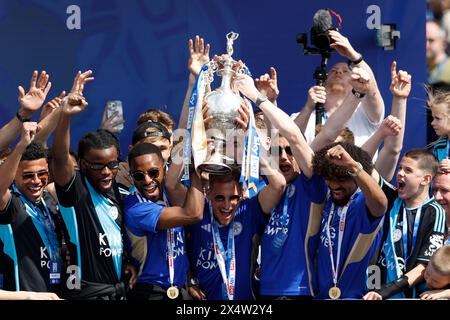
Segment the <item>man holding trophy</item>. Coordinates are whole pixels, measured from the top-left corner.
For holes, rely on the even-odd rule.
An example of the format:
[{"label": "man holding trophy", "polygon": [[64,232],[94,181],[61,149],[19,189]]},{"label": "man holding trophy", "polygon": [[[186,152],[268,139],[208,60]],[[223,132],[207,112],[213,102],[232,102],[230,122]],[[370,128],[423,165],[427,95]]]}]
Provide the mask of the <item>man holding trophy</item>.
[{"label": "man holding trophy", "polygon": [[[227,37],[228,41],[228,55],[223,55],[210,62],[208,68],[201,71],[191,98],[191,105],[196,102],[196,112],[188,122],[188,132],[192,127],[192,149],[196,169],[209,173],[209,182],[203,220],[187,228],[189,254],[191,261],[192,286],[189,292],[195,297],[203,297],[209,300],[244,300],[253,299],[251,287],[251,262],[252,238],[257,233],[261,233],[273,208],[277,205],[284,191],[285,180],[281,173],[269,167],[266,159],[261,159],[269,184],[260,191],[256,197],[243,199],[246,189],[253,191],[250,176],[259,177],[259,142],[254,125],[253,112],[250,107],[250,123],[247,131],[241,172],[234,167],[227,158],[226,142],[230,141],[229,135],[235,135],[236,125],[242,98],[232,90],[232,78],[242,65],[232,59],[232,43],[238,36],[231,32]],[[211,81],[212,73],[217,70],[222,77],[222,83],[220,87],[206,96],[207,106],[207,132],[196,131],[204,124],[201,109],[205,88]],[[205,148],[207,136],[213,144],[210,155],[206,156]]]}]

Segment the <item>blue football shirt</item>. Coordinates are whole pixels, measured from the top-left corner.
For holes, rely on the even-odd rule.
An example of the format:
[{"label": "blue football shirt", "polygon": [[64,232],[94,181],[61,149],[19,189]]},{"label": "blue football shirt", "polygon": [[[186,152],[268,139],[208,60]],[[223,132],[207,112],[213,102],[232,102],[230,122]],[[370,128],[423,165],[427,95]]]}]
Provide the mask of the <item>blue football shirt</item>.
[{"label": "blue football shirt", "polygon": [[[361,299],[366,291],[367,276],[366,272],[370,259],[373,255],[380,244],[381,236],[382,217],[376,218],[371,216],[366,207],[365,202],[365,197],[362,192],[358,192],[354,197],[349,207],[347,212],[340,256],[337,287],[341,290],[341,298],[354,299]],[[333,282],[332,269],[326,227],[330,213],[332,201],[331,196],[325,205],[321,225],[321,229],[317,260],[318,262],[317,275],[319,291],[317,299],[329,299],[328,290],[334,286]],[[342,207],[335,207],[340,209],[334,215],[332,221],[330,231],[333,250],[334,263],[336,263],[340,217]]]},{"label": "blue football shirt", "polygon": [[[125,225],[130,244],[131,257],[138,267],[139,271],[138,282],[150,284],[155,284],[167,288],[171,285],[169,275],[167,241],[167,230],[157,230],[157,224],[162,211],[165,207],[164,203],[155,203],[146,199],[136,191],[125,198],[124,202],[125,220]],[[184,230],[183,226],[174,228],[174,285],[184,287],[187,279],[188,263],[186,252]]]},{"label": "blue football shirt", "polygon": [[[234,233],[236,264],[236,279],[234,300],[249,300],[253,299],[251,287],[251,263],[252,239],[255,234],[261,232],[266,222],[266,218],[261,210],[257,197],[242,201],[236,211],[234,222]],[[223,300],[228,298],[222,296],[222,289],[224,285],[218,264],[215,256],[211,223],[211,213],[209,209],[209,205],[205,203],[204,216],[202,221],[193,225],[188,228],[190,234],[188,246],[191,265],[191,270],[196,278],[198,278],[200,287],[205,294],[208,300]],[[229,226],[219,226],[219,231],[221,240],[226,251]]]},{"label": "blue football shirt", "polygon": [[[318,246],[320,220],[322,213],[322,206],[328,190],[322,178],[315,176],[308,180],[302,173],[292,183],[287,186],[285,193],[273,212],[262,237],[261,244],[261,259],[260,291],[261,295],[276,296],[312,295],[316,287],[315,274],[313,266],[313,260]],[[278,233],[286,233],[287,237],[281,249],[274,248],[274,240]],[[283,223],[283,208],[286,195],[288,202],[286,223]]]}]

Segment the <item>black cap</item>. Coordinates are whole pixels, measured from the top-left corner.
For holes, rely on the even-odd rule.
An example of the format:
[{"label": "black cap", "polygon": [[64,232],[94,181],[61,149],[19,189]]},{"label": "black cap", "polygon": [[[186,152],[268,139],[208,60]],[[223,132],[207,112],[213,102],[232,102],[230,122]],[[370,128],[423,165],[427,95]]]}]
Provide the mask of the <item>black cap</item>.
[{"label": "black cap", "polygon": [[[171,136],[167,128],[159,123],[148,121],[143,123],[136,128],[133,133],[132,140],[132,145],[134,145],[141,140],[147,138],[156,138],[161,137],[165,138],[170,141]],[[149,127],[150,128],[154,128],[158,130],[156,131],[148,132]]]}]

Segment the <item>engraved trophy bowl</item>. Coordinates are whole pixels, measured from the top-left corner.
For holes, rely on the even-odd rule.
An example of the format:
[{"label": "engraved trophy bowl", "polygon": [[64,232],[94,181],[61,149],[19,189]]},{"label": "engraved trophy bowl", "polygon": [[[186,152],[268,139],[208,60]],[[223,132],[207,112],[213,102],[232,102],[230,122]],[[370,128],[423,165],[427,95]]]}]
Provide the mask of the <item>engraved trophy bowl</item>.
[{"label": "engraved trophy bowl", "polygon": [[[217,72],[222,78],[220,87],[209,93],[206,97],[208,108],[207,115],[213,117],[206,127],[208,139],[212,139],[213,147],[208,155],[206,160],[199,166],[200,170],[213,174],[220,175],[225,175],[231,173],[232,169],[226,162],[229,158],[225,156],[226,154],[226,145],[227,137],[234,134],[236,129],[238,128],[235,122],[235,118],[239,116],[239,111],[240,106],[243,101],[242,97],[238,94],[232,91],[231,86],[231,80],[234,73],[233,67],[236,62],[231,57],[232,51],[232,47],[228,42],[228,56],[222,56],[220,63],[224,66]],[[227,37],[229,41],[231,32]],[[234,144],[228,147],[234,148]]]}]

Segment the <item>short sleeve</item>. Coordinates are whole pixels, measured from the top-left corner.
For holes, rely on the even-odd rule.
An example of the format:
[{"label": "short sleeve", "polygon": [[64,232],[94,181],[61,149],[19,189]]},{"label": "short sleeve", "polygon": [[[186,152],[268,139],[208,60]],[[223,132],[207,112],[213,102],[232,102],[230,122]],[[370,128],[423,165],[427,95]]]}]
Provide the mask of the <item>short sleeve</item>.
[{"label": "short sleeve", "polygon": [[11,196],[5,210],[0,212],[0,224],[4,225],[9,224],[11,224],[20,212],[24,211],[20,209],[24,207],[24,206],[19,197],[15,193],[11,193]]},{"label": "short sleeve", "polygon": [[75,171],[75,173],[72,179],[68,185],[64,186],[60,186],[55,184],[55,188],[57,193],[58,200],[61,205],[65,207],[72,207],[88,192],[82,180],[82,177],[79,171]]},{"label": "short sleeve", "polygon": [[164,207],[161,206],[152,202],[137,202],[129,207],[125,207],[125,224],[131,231],[137,235],[141,236],[147,232],[157,233],[157,224]]},{"label": "short sleeve", "polygon": [[246,200],[242,202],[238,209],[240,210],[239,214],[243,214],[245,215],[244,219],[248,221],[251,225],[255,227],[255,232],[260,233],[264,228],[269,219],[269,215],[265,215],[262,210],[257,196]]},{"label": "short sleeve", "polygon": [[423,233],[422,242],[419,244],[420,248],[418,252],[417,261],[428,263],[431,257],[438,249],[444,245],[444,241],[446,232],[446,221],[445,212],[443,208],[436,203],[432,203],[431,205],[427,206],[425,212],[422,213],[423,215],[422,225],[420,229]]},{"label": "short sleeve", "polygon": [[297,179],[296,183],[300,184],[302,188],[306,194],[312,202],[320,204],[325,201],[328,190],[328,188],[323,178],[317,175],[313,175],[311,178],[307,178],[302,172],[301,174]]}]

